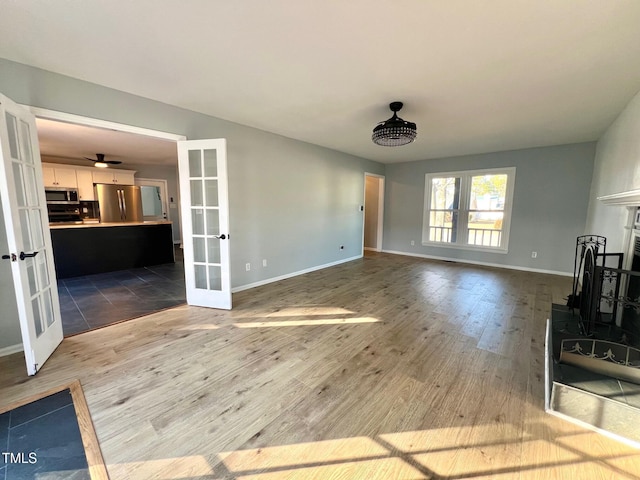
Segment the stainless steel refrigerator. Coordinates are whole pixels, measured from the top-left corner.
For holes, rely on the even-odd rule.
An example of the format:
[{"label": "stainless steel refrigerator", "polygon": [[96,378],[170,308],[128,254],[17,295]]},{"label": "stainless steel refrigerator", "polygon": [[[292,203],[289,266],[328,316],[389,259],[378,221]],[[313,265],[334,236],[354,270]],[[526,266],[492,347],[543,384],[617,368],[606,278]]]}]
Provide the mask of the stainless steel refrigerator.
[{"label": "stainless steel refrigerator", "polygon": [[103,184],[96,184],[95,187],[99,206],[101,223],[139,222],[143,222],[143,216],[141,191],[139,186],[129,185]]}]

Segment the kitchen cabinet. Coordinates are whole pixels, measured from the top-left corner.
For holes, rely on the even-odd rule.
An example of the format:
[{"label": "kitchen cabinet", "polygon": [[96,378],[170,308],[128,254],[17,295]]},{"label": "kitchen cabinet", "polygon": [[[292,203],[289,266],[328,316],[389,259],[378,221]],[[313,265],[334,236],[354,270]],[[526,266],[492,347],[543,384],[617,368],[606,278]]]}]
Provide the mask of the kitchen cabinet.
[{"label": "kitchen cabinet", "polygon": [[77,169],[76,172],[78,192],[79,200],[84,201],[94,201],[96,200],[94,188],[93,174],[91,170],[85,169]]},{"label": "kitchen cabinet", "polygon": [[60,168],[49,166],[45,166],[44,163],[42,167],[43,175],[43,182],[45,187],[55,187],[76,188],[78,187],[76,174],[76,170],[72,168]]},{"label": "kitchen cabinet", "polygon": [[116,170],[112,170],[107,169],[103,170],[97,170],[93,172],[93,183],[108,183],[128,185],[132,185],[135,183],[134,176],[135,171]]},{"label": "kitchen cabinet", "polygon": [[144,267],[175,262],[172,228],[171,222],[149,222],[135,225],[100,224],[90,225],[59,225],[51,227],[51,238],[57,278],[61,279],[93,274]]}]

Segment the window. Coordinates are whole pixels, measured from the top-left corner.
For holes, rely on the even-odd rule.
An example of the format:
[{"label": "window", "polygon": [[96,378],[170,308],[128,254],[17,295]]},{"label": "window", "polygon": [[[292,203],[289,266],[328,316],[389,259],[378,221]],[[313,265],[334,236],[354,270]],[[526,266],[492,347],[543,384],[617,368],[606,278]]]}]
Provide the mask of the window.
[{"label": "window", "polygon": [[425,181],[425,203],[422,244],[501,252],[506,253],[508,245],[508,239],[515,174],[515,167],[497,169],[427,174]]}]

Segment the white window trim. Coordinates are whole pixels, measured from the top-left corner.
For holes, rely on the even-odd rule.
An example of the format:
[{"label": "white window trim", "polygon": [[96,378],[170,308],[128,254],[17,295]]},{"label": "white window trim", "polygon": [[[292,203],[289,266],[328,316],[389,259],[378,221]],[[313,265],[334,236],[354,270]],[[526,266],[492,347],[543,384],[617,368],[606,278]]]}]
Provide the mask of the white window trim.
[{"label": "white window trim", "polygon": [[[516,175],[516,167],[501,167],[499,168],[446,172],[439,172],[427,173],[425,176],[425,187],[423,209],[422,245],[444,248],[449,248],[506,254],[508,251],[515,181]],[[432,178],[451,177],[467,177],[485,175],[490,175],[492,174],[506,174],[508,175],[502,231],[502,247],[497,247],[477,246],[464,243],[456,243],[434,242],[428,240],[429,236],[430,206]],[[460,204],[467,208],[469,201],[469,192],[462,190],[461,195]],[[467,222],[463,222],[465,232],[467,229]],[[463,236],[466,242],[466,235]]]}]

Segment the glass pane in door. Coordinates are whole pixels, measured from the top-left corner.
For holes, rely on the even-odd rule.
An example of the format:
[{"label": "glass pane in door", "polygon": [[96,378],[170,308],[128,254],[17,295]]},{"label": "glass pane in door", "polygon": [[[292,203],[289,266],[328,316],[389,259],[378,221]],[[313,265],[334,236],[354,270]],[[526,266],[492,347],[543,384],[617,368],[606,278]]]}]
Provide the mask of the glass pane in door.
[{"label": "glass pane in door", "polygon": [[143,214],[144,217],[158,217],[162,216],[162,203],[161,199],[160,188],[155,186],[141,185],[141,191]]},{"label": "glass pane in door", "polygon": [[189,178],[195,178],[202,177],[202,165],[201,152],[198,150],[191,150],[188,152],[189,160]]},{"label": "glass pane in door", "polygon": [[195,279],[195,287],[198,289],[207,289],[207,276],[206,267],[203,265],[198,265],[194,265]]},{"label": "glass pane in door", "polygon": [[221,290],[222,285],[221,282],[221,268],[218,266],[209,266],[209,290]]},{"label": "glass pane in door", "polygon": [[33,312],[33,320],[36,336],[36,337],[40,337],[44,331],[40,311],[39,300],[37,296],[31,301]]},{"label": "glass pane in door", "polygon": [[194,255],[194,262],[202,263],[206,263],[205,239],[201,237],[193,237]]},{"label": "glass pane in door", "polygon": [[16,121],[16,117],[12,115],[7,111],[5,115],[7,125],[9,141],[9,149],[11,158],[15,159],[19,159],[18,148],[18,139]]},{"label": "glass pane in door", "polygon": [[204,177],[218,177],[217,166],[217,150],[207,149],[203,150],[204,164]]},{"label": "glass pane in door", "polygon": [[21,160],[28,164],[33,165],[34,162],[33,157],[30,138],[30,131],[28,123],[21,121],[20,124],[21,129],[21,133],[20,137],[21,141],[20,145],[21,147]]},{"label": "glass pane in door", "polygon": [[219,205],[218,190],[218,181],[215,179],[209,179],[205,181],[206,205],[212,207],[216,207]]},{"label": "glass pane in door", "polygon": [[220,235],[220,220],[219,211],[216,209],[206,209],[206,231],[207,235]]},{"label": "glass pane in door", "polygon": [[191,189],[191,206],[204,206],[204,201],[202,184],[202,180],[198,179],[190,181]]},{"label": "glass pane in door", "polygon": [[25,193],[21,165],[20,163],[14,162],[13,165],[13,170],[14,184],[18,206],[22,207],[27,205],[27,201]]},{"label": "glass pane in door", "polygon": [[221,262],[220,249],[220,240],[215,238],[208,238],[207,243],[208,259],[209,263],[214,263],[218,264]]}]

